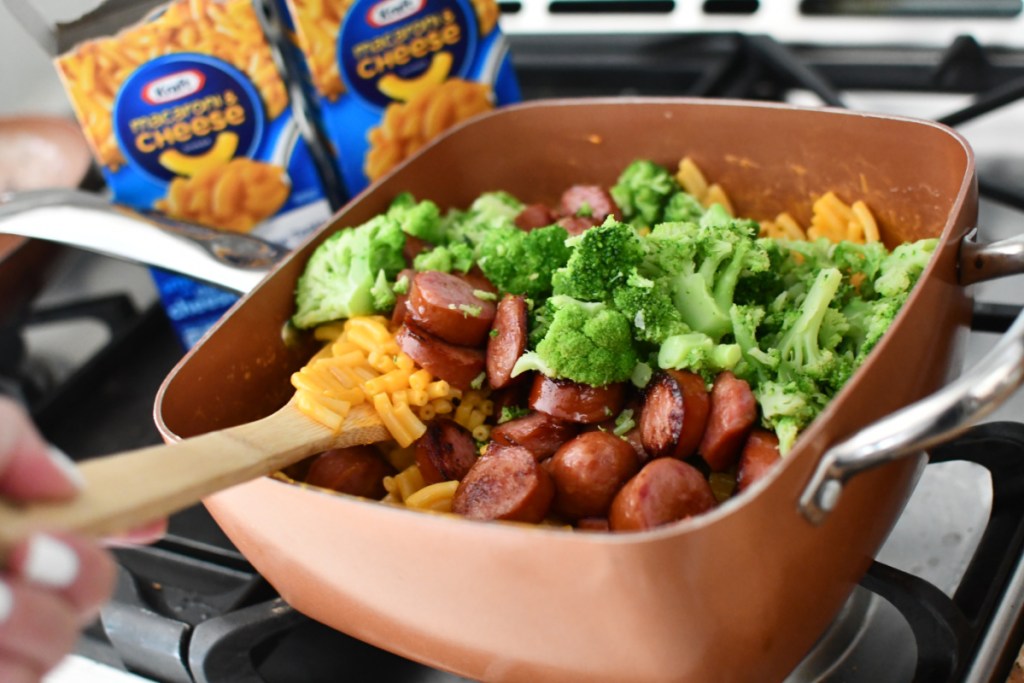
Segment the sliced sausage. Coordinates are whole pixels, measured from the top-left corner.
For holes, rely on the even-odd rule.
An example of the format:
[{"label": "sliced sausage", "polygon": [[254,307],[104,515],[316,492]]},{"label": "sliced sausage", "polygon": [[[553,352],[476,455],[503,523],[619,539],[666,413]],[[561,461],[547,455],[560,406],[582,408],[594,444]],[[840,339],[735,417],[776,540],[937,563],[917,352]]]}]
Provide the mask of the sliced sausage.
[{"label": "sliced sausage", "polygon": [[639,472],[623,486],[613,500],[609,515],[610,528],[614,531],[642,530],[652,528],[706,512],[715,506],[716,501],[707,481],[697,469],[675,458],[657,458],[647,463]]},{"label": "sliced sausage", "polygon": [[594,387],[564,379],[552,379],[538,373],[531,389],[529,404],[532,409],[546,413],[560,419],[586,424],[598,423],[616,415],[621,411],[625,398],[625,383],[615,383],[600,387]]},{"label": "sliced sausage", "polygon": [[600,222],[596,222],[592,217],[586,216],[564,216],[558,219],[557,224],[565,229],[570,236],[574,236],[579,235],[594,226],[600,225]]},{"label": "sliced sausage", "polygon": [[554,213],[550,208],[543,204],[532,204],[523,208],[519,213],[514,220],[516,226],[525,231],[529,231],[534,229],[548,226],[556,222],[556,217]]},{"label": "sliced sausage", "polygon": [[418,366],[427,370],[433,375],[450,383],[453,387],[463,390],[469,390],[471,383],[484,371],[485,353],[479,349],[451,344],[431,335],[407,322],[396,334],[395,339],[401,349],[412,358]]},{"label": "sliced sausage", "polygon": [[779,442],[776,435],[766,430],[760,429],[754,429],[748,437],[740,456],[737,474],[737,490],[742,491],[764,476],[781,458],[779,450]]},{"label": "sliced sausage", "polygon": [[673,457],[685,459],[694,453],[704,433],[708,420],[710,401],[703,379],[697,374],[685,371],[668,370],[659,373],[651,380],[646,389],[639,420],[640,436],[645,451],[652,457]]},{"label": "sliced sausage", "polygon": [[582,434],[561,446],[552,457],[548,470],[552,477],[555,487],[555,509],[567,518],[573,520],[588,517],[606,517],[612,501],[618,491],[639,469],[639,460],[632,446],[623,439],[609,432],[591,431]]},{"label": "sliced sausage", "polygon": [[415,442],[415,456],[417,464],[425,482],[429,484],[462,479],[477,459],[477,451],[475,442],[470,432],[451,419],[438,419],[430,422],[424,434]]},{"label": "sliced sausage", "polygon": [[643,445],[642,440],[641,431],[639,427],[635,427],[627,432],[621,437],[635,450],[633,451],[637,454],[638,460],[641,465],[647,462],[651,457]]},{"label": "sliced sausage", "polygon": [[353,495],[376,499],[383,498],[386,493],[383,483],[384,477],[395,474],[394,468],[372,448],[367,446],[356,446],[330,450],[319,455],[311,462],[305,481],[309,484]]},{"label": "sliced sausage", "polygon": [[560,446],[574,437],[580,428],[577,424],[556,418],[542,412],[536,412],[495,426],[490,433],[490,439],[501,446],[520,446],[530,451],[538,461],[551,456]]},{"label": "sliced sausage", "polygon": [[495,314],[494,302],[479,299],[473,293],[475,288],[465,280],[452,274],[436,271],[417,272],[411,283],[407,305],[407,318],[426,331],[452,344],[467,346],[477,346],[482,344],[492,324]]},{"label": "sliced sausage", "polygon": [[408,295],[397,295],[395,305],[393,309],[390,321],[391,327],[393,329],[400,327],[405,321],[407,310]]},{"label": "sliced sausage", "polygon": [[734,464],[747,437],[757,420],[757,403],[749,384],[745,381],[734,376],[731,372],[725,371],[716,377],[710,396],[710,410],[707,426],[698,450],[712,471],[724,471]]},{"label": "sliced sausage", "polygon": [[392,329],[396,329],[404,323],[406,312],[406,305],[408,298],[408,288],[411,287],[412,280],[416,272],[410,268],[406,268],[399,272],[396,278],[396,284],[404,279],[406,280],[406,294],[396,294],[396,302],[392,312],[391,321]]},{"label": "sliced sausage", "polygon": [[607,518],[600,517],[602,518],[585,518],[577,520],[574,525],[576,529],[583,531],[591,531],[606,532],[610,530]]},{"label": "sliced sausage", "polygon": [[561,213],[565,216],[586,216],[592,218],[595,224],[601,224],[609,216],[621,217],[621,212],[608,190],[598,185],[573,185],[564,192],[561,198],[560,207]]},{"label": "sliced sausage", "polygon": [[467,282],[473,289],[485,291],[494,294],[498,294],[498,288],[491,282],[477,265],[473,265],[471,269],[465,273],[456,273],[456,275]]},{"label": "sliced sausage", "polygon": [[513,367],[516,361],[525,351],[528,339],[528,311],[526,302],[523,296],[507,294],[498,304],[487,343],[486,371],[488,383],[492,389],[500,389],[509,384]]},{"label": "sliced sausage", "polygon": [[521,411],[528,411],[528,400],[533,381],[533,372],[527,372],[516,377],[502,389],[494,391],[491,396],[494,408],[494,415],[500,418],[505,408],[515,408]]},{"label": "sliced sausage", "polygon": [[504,520],[537,523],[541,522],[548,513],[554,493],[554,489],[550,476],[535,460],[532,454],[524,448],[514,447],[491,447],[485,456],[479,458],[457,487],[452,504],[453,512],[473,519],[486,520]]},{"label": "sliced sausage", "polygon": [[415,259],[419,254],[433,249],[434,245],[427,241],[412,235],[406,234],[403,249],[403,256],[407,264],[411,267]]}]

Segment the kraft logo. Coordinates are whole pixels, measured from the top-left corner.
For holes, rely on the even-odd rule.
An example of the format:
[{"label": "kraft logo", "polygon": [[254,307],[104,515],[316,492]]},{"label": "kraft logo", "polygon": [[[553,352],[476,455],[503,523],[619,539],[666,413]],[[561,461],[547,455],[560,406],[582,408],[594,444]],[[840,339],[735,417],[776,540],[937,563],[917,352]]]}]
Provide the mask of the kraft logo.
[{"label": "kraft logo", "polygon": [[171,102],[189,96],[201,90],[206,80],[203,73],[195,69],[188,69],[161,77],[147,84],[142,90],[142,99],[149,104],[153,105]]},{"label": "kraft logo", "polygon": [[426,0],[385,0],[372,6],[367,13],[367,22],[371,25],[378,28],[394,23],[414,15],[424,8]]}]

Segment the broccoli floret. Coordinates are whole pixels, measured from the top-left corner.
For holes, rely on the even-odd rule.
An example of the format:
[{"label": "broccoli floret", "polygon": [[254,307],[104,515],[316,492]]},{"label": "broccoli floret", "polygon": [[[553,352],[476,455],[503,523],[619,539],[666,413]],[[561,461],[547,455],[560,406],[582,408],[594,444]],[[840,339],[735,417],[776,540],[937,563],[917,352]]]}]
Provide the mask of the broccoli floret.
[{"label": "broccoli floret", "polygon": [[511,405],[502,406],[497,423],[501,424],[530,414],[530,408]]},{"label": "broccoli floret", "polygon": [[413,259],[413,266],[415,270],[420,271],[430,270],[448,272],[455,270],[465,273],[472,267],[474,259],[472,247],[464,243],[454,243],[449,245],[439,246],[427,251],[422,252]]},{"label": "broccoli floret", "polygon": [[658,365],[663,369],[689,370],[703,376],[706,380],[711,381],[720,371],[734,369],[742,358],[741,347],[737,344],[719,344],[703,333],[696,331],[667,338],[660,347],[657,358]]},{"label": "broccoli floret", "polygon": [[626,408],[616,417],[612,433],[618,436],[623,436],[631,430],[637,425],[634,415],[634,409]]},{"label": "broccoli floret", "polygon": [[653,375],[653,371],[649,363],[641,361],[636,364],[630,377],[630,381],[638,388],[642,389],[646,387]]},{"label": "broccoli floret", "polygon": [[442,224],[440,210],[434,202],[427,200],[417,202],[412,194],[406,192],[398,195],[392,202],[387,212],[387,216],[398,222],[403,232],[426,241],[432,244],[439,245],[445,243],[445,230]]},{"label": "broccoli floret", "polygon": [[381,272],[390,281],[405,265],[403,251],[405,236],[398,222],[386,216],[379,216],[358,227],[340,230],[315,249],[298,281],[296,292],[296,311],[292,321],[298,328],[308,328],[328,321],[386,311],[387,307],[378,307],[376,303],[384,303],[372,292]]},{"label": "broccoli floret", "polygon": [[845,341],[845,346],[861,363],[888,329],[901,308],[906,298],[905,294],[873,300],[855,299],[849,302],[842,311],[849,327]]},{"label": "broccoli floret", "polygon": [[664,209],[662,220],[665,222],[698,222],[705,212],[705,209],[694,196],[680,190],[670,197]]},{"label": "broccoli floret", "polygon": [[514,220],[524,206],[522,202],[508,192],[497,191],[481,194],[466,211],[449,211],[442,222],[444,226],[448,242],[464,242],[475,248],[488,232],[504,227],[514,227]]},{"label": "broccoli floret", "polygon": [[533,299],[550,294],[552,286],[552,276],[556,270],[565,266],[569,259],[571,249],[566,245],[567,231],[559,225],[551,225],[527,232],[512,226],[498,227],[484,234],[477,248],[479,266],[490,281],[503,293],[520,294]]},{"label": "broccoli floret", "polygon": [[396,295],[391,284],[389,283],[384,270],[380,270],[377,274],[374,284],[370,291],[373,301],[373,306],[376,311],[384,311],[392,309],[396,302]]},{"label": "broccoli floret", "polygon": [[512,371],[513,377],[528,370],[537,370],[548,377],[563,378],[594,386],[601,386],[629,379],[637,363],[637,355],[633,345],[632,333],[629,322],[624,315],[602,303],[583,302],[564,296],[556,296],[548,300],[554,312],[547,332],[537,345],[535,351],[525,353],[517,361]]},{"label": "broccoli floret", "polygon": [[660,344],[668,337],[689,332],[689,328],[682,322],[681,316],[672,299],[669,288],[666,283],[657,283],[634,272],[628,277],[625,285],[618,288],[613,292],[613,306],[632,321],[635,337],[642,341]]},{"label": "broccoli floret", "polygon": [[680,186],[668,170],[648,160],[635,160],[620,175],[615,185],[610,188],[610,193],[627,221],[637,226],[653,226],[662,220],[663,212],[671,197],[680,191]]},{"label": "broccoli floret", "polygon": [[765,269],[749,270],[741,274],[734,295],[735,300],[746,305],[753,305],[766,308],[782,294],[795,285],[803,283],[813,278],[815,270],[809,267],[806,259],[801,256],[796,257],[786,241],[767,238],[758,238],[756,248],[767,256],[769,266]]},{"label": "broccoli floret", "polygon": [[828,267],[818,273],[811,287],[792,320],[785,328],[777,344],[779,350],[781,374],[788,379],[794,379],[805,375],[817,380],[825,377],[830,370],[835,354],[820,344],[821,327],[842,281],[842,276],[838,269]]},{"label": "broccoli floret", "polygon": [[761,409],[763,425],[775,431],[780,441],[780,453],[784,455],[791,449],[798,433],[820,413],[827,401],[827,397],[817,392],[813,384],[801,383],[794,381],[783,383],[772,381],[762,383],[754,389],[755,396]]},{"label": "broccoli floret", "polygon": [[881,296],[895,296],[909,292],[927,264],[938,243],[936,239],[925,239],[914,242],[901,244],[894,249],[880,266],[881,275],[874,281],[874,288]]},{"label": "broccoli floret", "polygon": [[645,260],[645,267],[655,266],[670,273],[674,300],[684,323],[692,329],[708,335],[716,342],[731,331],[730,309],[741,273],[766,271],[770,264],[768,255],[756,238],[758,229],[755,222],[730,217],[719,204],[711,207],[698,223],[682,223],[660,224],[650,235],[653,244],[666,249],[667,254]]},{"label": "broccoli floret", "polygon": [[565,267],[556,271],[552,279],[553,290],[556,295],[563,295],[586,301],[609,301],[615,289],[624,284],[636,268],[644,254],[640,240],[632,227],[609,217],[601,226],[593,227],[568,241],[572,250]]},{"label": "broccoli floret", "polygon": [[409,288],[411,284],[411,279],[406,273],[401,273],[396,280],[391,290],[397,295],[403,295],[408,294]]},{"label": "broccoli floret", "polygon": [[758,340],[760,326],[765,317],[765,311],[762,307],[733,305],[730,310],[730,317],[732,322],[735,340],[741,351],[742,360],[735,369],[735,374],[755,386],[776,376],[779,362],[778,350],[774,348],[763,349]]}]

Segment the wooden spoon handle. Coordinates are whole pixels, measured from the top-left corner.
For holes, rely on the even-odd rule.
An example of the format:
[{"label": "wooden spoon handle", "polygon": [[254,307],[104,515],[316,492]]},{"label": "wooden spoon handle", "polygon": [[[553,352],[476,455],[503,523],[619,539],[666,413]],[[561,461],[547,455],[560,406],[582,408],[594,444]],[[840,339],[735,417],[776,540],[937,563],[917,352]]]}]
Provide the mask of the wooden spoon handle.
[{"label": "wooden spoon handle", "polygon": [[19,504],[0,501],[0,561],[5,561],[14,544],[38,530],[69,531],[100,537],[128,530],[156,520],[194,504],[209,494],[278,470],[311,455],[336,447],[370,443],[387,438],[387,433],[372,410],[366,406],[356,406],[338,434],[305,416],[290,403],[274,414],[254,422],[165,445],[160,445],[88,460],[80,466],[86,482],[84,490],[71,501]]}]

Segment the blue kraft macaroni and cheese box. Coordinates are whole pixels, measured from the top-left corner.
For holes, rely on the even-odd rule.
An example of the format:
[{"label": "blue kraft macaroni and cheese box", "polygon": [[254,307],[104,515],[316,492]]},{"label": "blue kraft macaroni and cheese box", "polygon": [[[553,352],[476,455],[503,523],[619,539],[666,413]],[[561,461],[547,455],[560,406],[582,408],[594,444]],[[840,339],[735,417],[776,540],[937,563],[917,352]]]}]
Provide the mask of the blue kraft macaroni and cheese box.
[{"label": "blue kraft macaroni and cheese box", "polygon": [[[180,0],[158,7],[131,26],[81,42],[56,58],[56,65],[74,108],[116,202],[216,228],[252,234],[291,247],[328,218],[338,201],[340,190],[328,182],[294,111],[291,91],[261,26],[261,17],[251,0]],[[184,344],[190,347],[238,297],[172,274],[153,274],[166,310]]]},{"label": "blue kraft macaroni and cheese box", "polygon": [[412,154],[438,134],[464,120],[501,105],[522,99],[508,53],[508,43],[498,27],[499,7],[494,0],[278,0],[285,3],[304,60],[322,123],[349,195],[356,194]]}]

